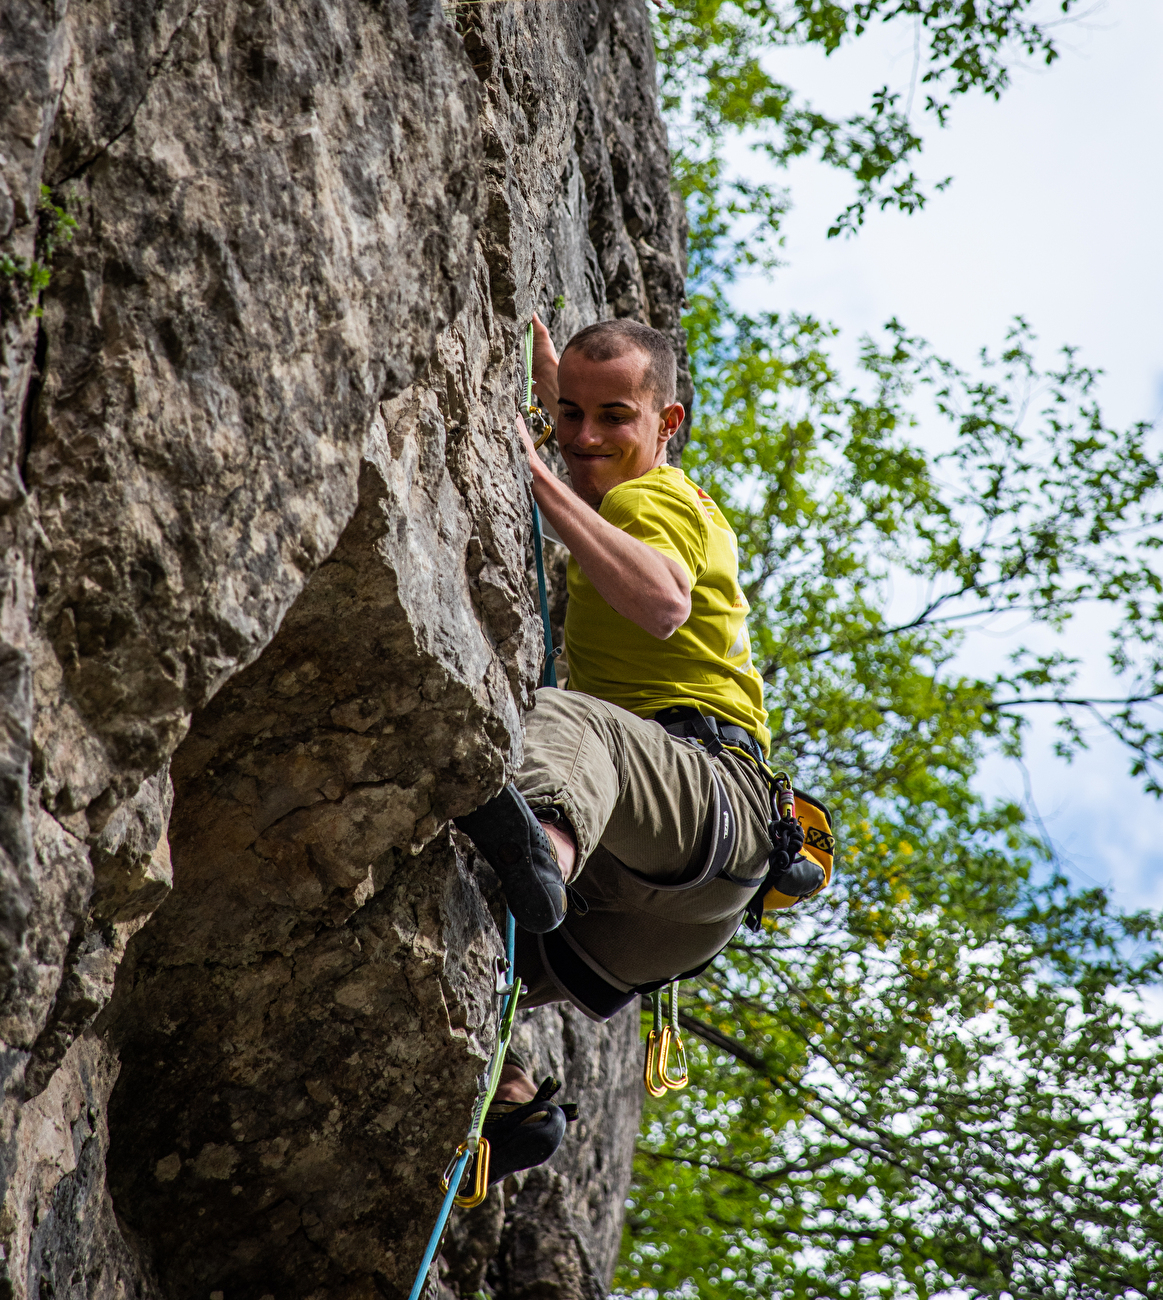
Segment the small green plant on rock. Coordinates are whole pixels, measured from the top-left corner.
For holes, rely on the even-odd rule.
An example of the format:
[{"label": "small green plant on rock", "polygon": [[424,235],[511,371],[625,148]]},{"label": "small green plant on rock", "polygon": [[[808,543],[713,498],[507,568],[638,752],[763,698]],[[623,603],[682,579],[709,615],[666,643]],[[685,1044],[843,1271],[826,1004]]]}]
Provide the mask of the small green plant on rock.
[{"label": "small green plant on rock", "polygon": [[22,312],[39,317],[42,311],[39,302],[40,295],[50,282],[52,260],[58,246],[71,241],[77,226],[76,220],[68,211],[73,196],[66,197],[61,207],[54,203],[49,185],[41,185],[34,259],[30,261],[12,254],[0,252],[0,318]]}]

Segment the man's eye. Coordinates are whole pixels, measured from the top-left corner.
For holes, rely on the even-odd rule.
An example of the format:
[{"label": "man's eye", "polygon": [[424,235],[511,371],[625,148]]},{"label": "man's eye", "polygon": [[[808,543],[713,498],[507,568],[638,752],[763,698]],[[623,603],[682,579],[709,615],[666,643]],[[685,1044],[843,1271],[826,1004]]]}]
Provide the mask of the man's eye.
[{"label": "man's eye", "polygon": [[579,411],[565,409],[560,411],[560,416],[562,420],[573,421],[580,420],[582,413]]}]

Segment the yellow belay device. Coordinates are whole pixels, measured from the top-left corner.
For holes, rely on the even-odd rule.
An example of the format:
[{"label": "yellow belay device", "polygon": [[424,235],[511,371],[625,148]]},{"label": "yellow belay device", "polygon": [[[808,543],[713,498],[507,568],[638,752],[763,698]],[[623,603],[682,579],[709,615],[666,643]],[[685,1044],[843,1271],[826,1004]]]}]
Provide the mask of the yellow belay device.
[{"label": "yellow belay device", "polygon": [[[774,774],[769,783],[772,787],[777,819],[789,819],[798,821],[804,832],[803,857],[821,868],[823,879],[819,889],[826,888],[831,880],[835,847],[835,838],[831,829],[831,815],[826,807],[804,791],[792,788],[789,776],[783,771]],[[762,897],[762,911],[782,910],[802,902],[803,898],[784,894],[772,887]]]}]

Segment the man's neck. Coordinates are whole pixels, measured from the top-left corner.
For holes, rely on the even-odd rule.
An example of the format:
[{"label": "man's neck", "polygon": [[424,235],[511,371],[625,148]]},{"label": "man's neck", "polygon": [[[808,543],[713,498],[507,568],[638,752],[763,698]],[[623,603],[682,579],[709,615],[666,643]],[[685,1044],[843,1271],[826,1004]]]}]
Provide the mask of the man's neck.
[{"label": "man's neck", "polygon": [[665,465],[665,453],[659,461],[637,475],[632,475],[608,488],[605,493],[595,499],[587,497],[582,497],[593,509],[599,510],[606,495],[625,483],[634,481],[651,473],[655,470]]}]

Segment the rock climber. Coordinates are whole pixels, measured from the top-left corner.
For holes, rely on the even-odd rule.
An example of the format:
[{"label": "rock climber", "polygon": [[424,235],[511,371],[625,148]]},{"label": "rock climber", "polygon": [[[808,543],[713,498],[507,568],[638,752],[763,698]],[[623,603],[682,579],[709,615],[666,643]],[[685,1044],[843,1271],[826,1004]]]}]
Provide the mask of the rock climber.
[{"label": "rock climber", "polygon": [[[676,398],[676,356],[665,334],[627,319],[598,322],[573,335],[558,358],[546,327],[534,317],[534,376],[540,404],[552,415],[570,484],[553,475],[519,421],[537,503],[545,520],[569,552],[566,622],[567,689],[540,689],[526,721],[525,759],[509,786],[457,824],[496,871],[519,928],[516,969],[527,990],[521,1009],[567,1000],[594,1020],[604,1020],[644,992],[703,967],[727,944],[750,909],[753,925],[765,906],[790,906],[822,888],[830,875],[832,845],[823,808],[806,852],[801,823],[775,818],[762,678],[752,661],[735,536],[715,502],[665,458],[686,413]],[[550,1101],[552,1080],[537,1089],[519,1061],[509,1059],[484,1131],[493,1147],[490,1181],[548,1158],[561,1139],[566,1119]]]}]

